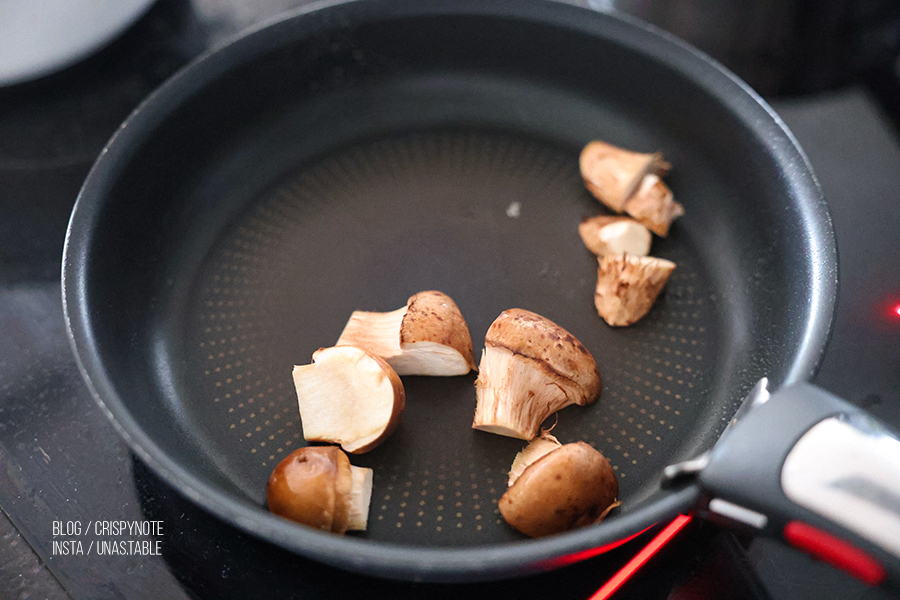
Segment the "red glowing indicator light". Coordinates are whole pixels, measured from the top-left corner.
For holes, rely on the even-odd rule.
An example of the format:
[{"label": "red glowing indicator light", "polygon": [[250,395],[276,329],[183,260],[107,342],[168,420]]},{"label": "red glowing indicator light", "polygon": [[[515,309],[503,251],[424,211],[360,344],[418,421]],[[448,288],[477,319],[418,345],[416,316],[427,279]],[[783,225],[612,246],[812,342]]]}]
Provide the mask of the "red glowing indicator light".
[{"label": "red glowing indicator light", "polygon": [[609,598],[636,572],[682,529],[691,521],[692,517],[685,515],[679,515],[645,547],[592,596],[588,600],[605,600]]},{"label": "red glowing indicator light", "polygon": [[896,292],[892,292],[881,297],[873,303],[870,315],[875,321],[870,324],[885,327],[890,327],[890,330],[878,330],[880,334],[889,331],[893,332],[895,327],[900,323],[900,293]]},{"label": "red glowing indicator light", "polygon": [[885,568],[877,561],[862,550],[856,547],[849,542],[802,522],[796,521],[790,521],[785,527],[783,532],[786,540],[796,547],[851,574],[869,585],[874,586],[880,585],[885,579],[887,575]]},{"label": "red glowing indicator light", "polygon": [[627,537],[612,543],[560,557],[547,564],[552,568],[565,566],[589,559],[612,550],[627,543],[641,535],[653,527],[653,525],[639,532]]}]

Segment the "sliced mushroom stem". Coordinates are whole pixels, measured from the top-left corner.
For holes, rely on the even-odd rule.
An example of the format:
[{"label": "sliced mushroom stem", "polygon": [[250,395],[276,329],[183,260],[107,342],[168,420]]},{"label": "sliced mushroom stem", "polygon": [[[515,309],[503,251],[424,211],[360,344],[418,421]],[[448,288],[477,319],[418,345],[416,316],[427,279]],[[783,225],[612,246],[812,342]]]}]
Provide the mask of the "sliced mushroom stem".
[{"label": "sliced mushroom stem", "polygon": [[500,435],[529,440],[539,434],[541,425],[550,415],[575,402],[571,399],[581,393],[574,384],[563,381],[556,383],[548,383],[548,377],[540,363],[533,359],[524,359],[505,348],[485,348],[481,362],[479,378],[476,382],[477,405],[473,425],[475,429]]},{"label": "sliced mushroom stem", "polygon": [[353,311],[335,345],[340,346],[349,345],[358,347],[384,359],[389,363],[394,362],[401,353],[399,335],[401,324],[408,308],[404,307],[393,311],[385,312]]},{"label": "sliced mushroom stem", "polygon": [[348,507],[348,530],[362,531],[367,529],[367,522],[372,493],[374,472],[371,468],[356,467],[351,465],[351,488],[347,503]]},{"label": "sliced mushroom stem", "polygon": [[600,393],[601,387],[600,373],[590,352],[570,333],[548,319],[526,310],[510,309],[501,314],[488,330],[476,385],[476,408],[472,428],[492,433],[528,440],[538,436],[542,422],[556,411],[573,404],[586,405],[592,403]]},{"label": "sliced mushroom stem", "polygon": [[307,441],[336,443],[341,445],[347,452],[358,453],[369,451],[387,438],[398,426],[405,407],[405,390],[399,377],[385,361],[359,348],[351,346],[338,346],[316,350],[312,364],[293,367],[293,377],[304,436]]},{"label": "sliced mushroom stem", "polygon": [[601,257],[598,261],[598,278],[595,290],[595,306],[600,316],[611,326],[630,326],[645,316],[654,304],[676,266],[674,262],[655,257],[641,257],[625,255]]},{"label": "sliced mushroom stem", "polygon": [[448,295],[435,291],[424,291],[409,298],[405,307],[388,312],[353,311],[336,344],[356,346],[384,359],[400,375],[452,376],[465,374],[476,368],[471,339],[466,322],[454,301]]}]

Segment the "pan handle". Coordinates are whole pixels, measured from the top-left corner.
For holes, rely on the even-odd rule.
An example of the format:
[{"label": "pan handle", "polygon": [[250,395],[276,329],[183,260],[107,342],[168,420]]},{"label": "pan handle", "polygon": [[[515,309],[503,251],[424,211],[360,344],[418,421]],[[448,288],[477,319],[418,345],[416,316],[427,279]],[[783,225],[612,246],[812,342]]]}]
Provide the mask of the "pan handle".
[{"label": "pan handle", "polygon": [[900,590],[900,435],[867,413],[811,384],[792,384],[773,393],[768,401],[753,410],[710,452],[706,466],[697,474],[706,494],[698,512],[717,522],[752,530],[758,534],[774,536],[872,585],[881,585]]}]

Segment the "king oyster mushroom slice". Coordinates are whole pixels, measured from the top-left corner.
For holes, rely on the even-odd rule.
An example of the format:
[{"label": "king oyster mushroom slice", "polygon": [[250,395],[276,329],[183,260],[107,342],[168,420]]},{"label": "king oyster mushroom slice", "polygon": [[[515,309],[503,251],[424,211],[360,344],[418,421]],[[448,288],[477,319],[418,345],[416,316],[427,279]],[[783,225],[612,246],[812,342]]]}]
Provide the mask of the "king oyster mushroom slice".
[{"label": "king oyster mushroom slice", "polygon": [[[529,446],[536,446],[530,452],[528,447],[518,457],[521,470],[499,501],[500,514],[510,526],[531,537],[539,537],[558,533],[597,522],[603,519],[611,509],[617,506],[618,480],[610,463],[600,452],[584,441],[561,445],[552,435],[550,440],[536,440]],[[516,470],[515,462],[512,471]]]},{"label": "king oyster mushroom slice", "polygon": [[642,256],[649,254],[653,236],[645,226],[633,219],[623,216],[613,216],[599,215],[594,217],[583,219],[579,225],[579,233],[586,247],[597,256],[616,255],[624,253]]},{"label": "king oyster mushroom slice", "polygon": [[623,149],[599,140],[588,143],[583,149],[579,159],[580,171],[586,187],[599,201],[615,212],[620,213],[624,212],[626,201],[637,191],[646,174],[664,175],[672,166],[665,161],[660,153],[641,153]]},{"label": "king oyster mushroom slice", "polygon": [[492,324],[487,332],[476,384],[476,408],[472,427],[482,431],[528,440],[538,436],[542,422],[553,413],[572,404],[584,406],[595,401],[601,390],[601,377],[595,361],[590,352],[570,333],[549,319],[523,309],[510,309],[503,312]]},{"label": "king oyster mushroom slice", "polygon": [[666,184],[655,174],[648,174],[643,179],[637,191],[625,203],[624,210],[658,236],[667,237],[671,222],[685,213],[682,205],[674,201],[673,194]]},{"label": "king oyster mushroom slice", "polygon": [[353,312],[338,340],[336,345],[354,345],[382,358],[400,375],[452,376],[465,374],[476,367],[470,334],[466,323],[458,307],[450,297],[438,291],[424,291],[411,296],[403,308],[384,313],[360,311]]},{"label": "king oyster mushroom slice", "polygon": [[598,259],[598,277],[595,293],[595,306],[600,316],[611,326],[627,326],[636,322],[648,313],[677,265],[673,262],[655,257],[645,256],[641,257],[624,254],[616,256],[606,256]]}]

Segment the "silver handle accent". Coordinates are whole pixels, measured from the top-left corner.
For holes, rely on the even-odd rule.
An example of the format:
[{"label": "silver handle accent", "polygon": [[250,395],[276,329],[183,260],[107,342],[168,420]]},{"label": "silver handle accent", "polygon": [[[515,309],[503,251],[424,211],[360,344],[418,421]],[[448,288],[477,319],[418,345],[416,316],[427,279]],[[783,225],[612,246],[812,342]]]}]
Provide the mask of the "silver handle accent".
[{"label": "silver handle accent", "polygon": [[835,522],[851,531],[870,540],[900,559],[900,441],[870,419],[858,416],[851,418],[839,416],[825,419],[810,428],[790,451],[781,470],[781,482],[785,495],[795,503]]}]

